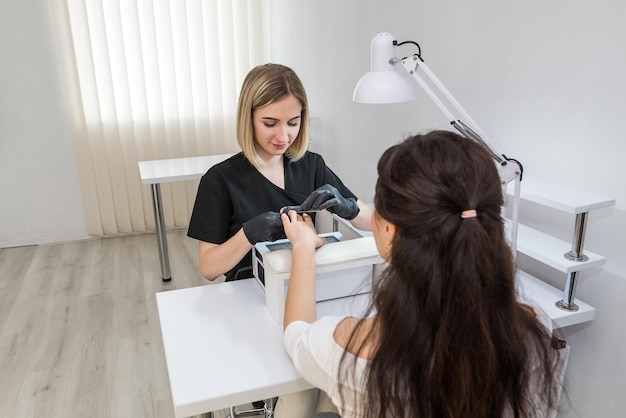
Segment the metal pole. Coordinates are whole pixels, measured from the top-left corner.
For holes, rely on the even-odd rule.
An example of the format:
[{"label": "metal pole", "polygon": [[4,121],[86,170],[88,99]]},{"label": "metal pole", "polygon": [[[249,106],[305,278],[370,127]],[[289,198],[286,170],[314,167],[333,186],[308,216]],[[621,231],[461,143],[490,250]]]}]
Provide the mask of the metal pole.
[{"label": "metal pole", "polygon": [[565,258],[572,261],[587,261],[588,257],[583,254],[583,250],[586,228],[588,212],[584,212],[576,215],[574,235],[572,245],[572,250],[564,254]]},{"label": "metal pole", "polygon": [[[588,212],[584,212],[576,215],[574,234],[571,251],[564,254],[564,257],[569,260],[578,262],[587,261],[588,257],[583,254],[583,249],[587,222]],[[563,299],[554,304],[561,309],[569,311],[576,311],[580,308],[574,303],[578,275],[579,271],[568,273],[563,294]]]},{"label": "metal pole", "polygon": [[555,303],[558,308],[569,311],[578,311],[579,307],[574,303],[575,294],[576,290],[578,272],[576,271],[568,274],[565,286],[562,300]]},{"label": "metal pole", "polygon": [[167,282],[171,281],[169,258],[166,235],[161,196],[160,184],[156,183],[151,185],[152,196],[157,238],[157,243],[158,247],[162,281]]}]

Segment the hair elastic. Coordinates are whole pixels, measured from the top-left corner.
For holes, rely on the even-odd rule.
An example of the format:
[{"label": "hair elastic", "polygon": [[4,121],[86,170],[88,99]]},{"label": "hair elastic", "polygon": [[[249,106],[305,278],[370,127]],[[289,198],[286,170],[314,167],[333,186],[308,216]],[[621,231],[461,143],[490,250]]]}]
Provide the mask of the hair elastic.
[{"label": "hair elastic", "polygon": [[471,210],[466,210],[461,212],[461,218],[465,219],[470,218],[475,218],[477,215],[477,213],[475,209],[469,209]]}]

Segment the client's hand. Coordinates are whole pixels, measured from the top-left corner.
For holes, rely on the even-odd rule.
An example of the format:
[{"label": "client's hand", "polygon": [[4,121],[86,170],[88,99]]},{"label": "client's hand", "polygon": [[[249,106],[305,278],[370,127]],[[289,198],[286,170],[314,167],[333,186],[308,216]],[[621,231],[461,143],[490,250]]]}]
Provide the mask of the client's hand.
[{"label": "client's hand", "polygon": [[304,201],[301,205],[301,210],[321,210],[325,209],[345,219],[350,220],[354,219],[358,214],[360,210],[354,198],[344,198],[338,190],[333,186],[328,183],[312,192]]},{"label": "client's hand", "polygon": [[242,227],[248,241],[253,245],[259,242],[274,241],[285,237],[283,226],[279,213],[270,211],[259,215],[244,223]]},{"label": "client's hand", "polygon": [[288,214],[283,213],[281,217],[285,233],[290,241],[293,248],[298,247],[307,247],[318,248],[324,244],[324,239],[317,234],[311,217],[307,214],[299,215],[291,209]]}]

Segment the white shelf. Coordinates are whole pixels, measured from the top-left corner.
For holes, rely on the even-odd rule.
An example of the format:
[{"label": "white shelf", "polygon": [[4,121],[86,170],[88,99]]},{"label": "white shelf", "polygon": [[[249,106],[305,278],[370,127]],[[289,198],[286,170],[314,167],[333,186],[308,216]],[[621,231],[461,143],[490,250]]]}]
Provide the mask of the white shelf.
[{"label": "white shelf", "polygon": [[[527,256],[553,268],[564,273],[569,273],[583,270],[604,264],[606,260],[605,257],[598,255],[587,250],[582,253],[588,257],[588,261],[572,261],[565,258],[564,254],[568,252],[572,249],[572,244],[542,232],[534,229],[522,224],[518,224],[518,228],[517,251]],[[507,227],[510,227],[510,220],[507,220]]]},{"label": "white shelf", "polygon": [[551,319],[555,329],[591,321],[595,318],[595,308],[577,299],[573,302],[579,307],[578,311],[567,311],[559,308],[554,304],[563,299],[563,292],[551,286],[539,279],[523,271],[518,270],[517,275],[517,284],[520,291],[526,297],[530,299],[542,308]]},{"label": "white shelf", "polygon": [[[573,261],[565,258],[564,254],[569,253],[573,247],[572,242],[567,242],[525,225],[519,223],[517,239],[517,253],[525,255],[543,264],[551,267],[563,273],[569,274],[604,264],[606,259],[582,248],[582,254],[589,258],[585,261]],[[584,214],[598,209],[615,206],[615,199],[591,193],[582,192],[573,188],[539,181],[525,177],[521,183],[520,196],[521,200],[533,203],[574,215],[578,218]],[[554,328],[560,328],[593,320],[596,309],[575,298],[574,303],[579,307],[578,311],[569,311],[558,308],[555,304],[563,299],[564,292],[555,288],[526,272],[520,270],[517,275],[518,286],[521,293],[529,297],[542,307],[552,320]],[[514,192],[514,185],[510,183],[507,188],[507,195],[512,196]],[[510,231],[510,221],[507,222]],[[573,295],[567,295],[568,300]],[[580,238],[574,237],[574,241]]]},{"label": "white shelf", "polygon": [[[521,183],[520,198],[532,202],[548,207],[572,214],[579,214],[606,207],[615,206],[615,199],[608,198],[603,196],[584,192],[567,187],[535,180],[524,177]],[[513,195],[513,184],[509,183],[507,190],[508,195]]]}]

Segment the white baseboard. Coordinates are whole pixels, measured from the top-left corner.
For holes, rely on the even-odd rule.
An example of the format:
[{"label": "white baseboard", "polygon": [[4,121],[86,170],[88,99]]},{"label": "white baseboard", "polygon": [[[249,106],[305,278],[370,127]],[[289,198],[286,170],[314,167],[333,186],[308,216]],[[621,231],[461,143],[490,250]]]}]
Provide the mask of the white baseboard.
[{"label": "white baseboard", "polygon": [[34,237],[20,237],[13,239],[0,239],[0,248],[23,247],[23,246],[40,245],[80,241],[92,239],[95,237],[86,233],[76,233],[78,234],[42,236]]}]

